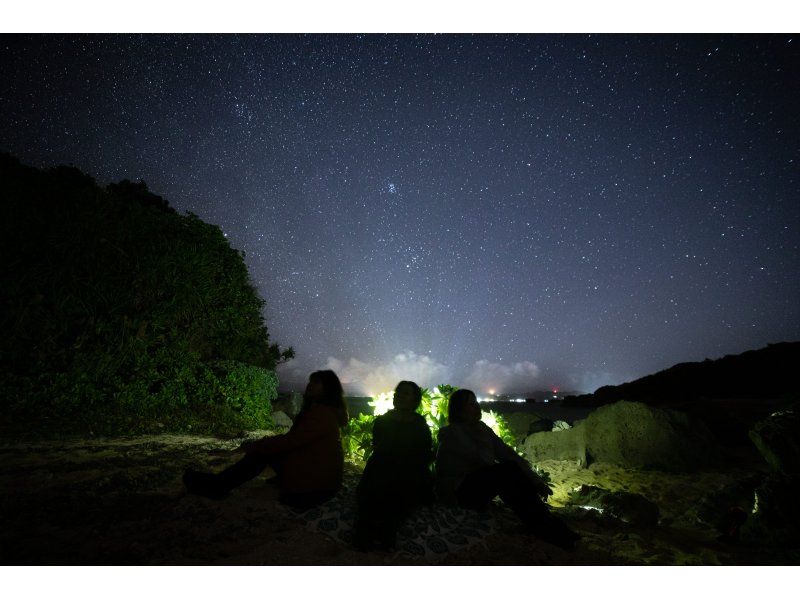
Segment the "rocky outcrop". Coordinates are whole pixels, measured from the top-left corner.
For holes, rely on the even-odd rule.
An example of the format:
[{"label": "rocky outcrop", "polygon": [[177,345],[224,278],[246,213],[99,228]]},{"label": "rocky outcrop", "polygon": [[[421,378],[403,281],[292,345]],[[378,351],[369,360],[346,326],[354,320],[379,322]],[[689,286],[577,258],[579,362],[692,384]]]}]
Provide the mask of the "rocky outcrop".
[{"label": "rocky outcrop", "polygon": [[274,426],[278,428],[291,428],[293,422],[291,418],[285,413],[281,411],[277,411],[272,414],[272,418]]},{"label": "rocky outcrop", "polygon": [[613,517],[634,525],[647,527],[657,525],[660,514],[657,505],[639,494],[621,491],[613,492],[596,486],[584,485],[570,494],[569,505],[596,510],[605,515]]},{"label": "rocky outcrop", "polygon": [[542,419],[537,414],[522,412],[511,412],[513,413],[503,414],[503,416],[509,429],[516,438],[522,441],[529,435],[539,430],[537,425]]},{"label": "rocky outcrop", "polygon": [[797,498],[800,493],[800,418],[792,410],[778,412],[758,423],[750,433],[751,439],[770,467],[772,471],[754,491],[752,510],[741,531],[743,540],[753,543],[794,548],[800,546],[800,515],[797,508]]},{"label": "rocky outcrop", "polygon": [[571,461],[585,467],[587,463],[587,453],[585,439],[582,426],[579,422],[574,428],[557,432],[538,432],[528,436],[523,444],[523,450],[527,459],[533,463],[545,460],[554,460]]},{"label": "rocky outcrop", "polygon": [[589,415],[586,419],[575,423],[574,427],[556,432],[534,434],[525,439],[524,448],[527,458],[534,462],[547,459],[577,461],[584,464],[598,461],[612,463],[629,468],[653,468],[671,471],[689,471],[707,463],[715,454],[708,430],[701,424],[692,421],[683,413],[651,407],[644,404],[622,401],[600,408]]},{"label": "rocky outcrop", "polygon": [[800,416],[792,410],[778,412],[758,423],[749,434],[751,439],[761,454],[774,471],[787,475],[800,474]]}]

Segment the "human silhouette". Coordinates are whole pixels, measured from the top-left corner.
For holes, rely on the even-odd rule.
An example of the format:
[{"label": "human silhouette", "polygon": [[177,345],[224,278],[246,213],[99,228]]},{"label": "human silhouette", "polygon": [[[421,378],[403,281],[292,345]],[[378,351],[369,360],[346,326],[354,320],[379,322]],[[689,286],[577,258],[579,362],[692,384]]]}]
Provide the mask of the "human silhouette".
[{"label": "human silhouette", "polygon": [[529,531],[544,540],[570,550],[579,537],[548,510],[543,501],[552,491],[523,458],[501,440],[481,419],[481,411],[474,392],[462,388],[452,394],[449,404],[448,425],[441,428],[438,435],[439,446],[436,458],[436,490],[441,501],[472,509],[484,510],[497,495],[521,519]]},{"label": "human silhouette", "polygon": [[354,542],[359,549],[391,549],[395,546],[397,529],[402,520],[419,505],[431,503],[433,498],[432,479],[429,467],[433,459],[431,432],[423,416],[416,412],[422,397],[421,388],[412,381],[401,381],[397,386],[394,393],[393,409],[375,419],[372,438],[373,452],[367,462],[356,492],[358,508]]},{"label": "human silhouette", "polygon": [[242,445],[246,455],[235,464],[216,474],[187,470],[182,479],[189,492],[212,498],[223,498],[234,488],[255,477],[269,465],[275,470],[280,490],[279,500],[285,504],[306,508],[319,504],[333,497],[341,486],[344,460],[340,431],[348,419],[341,383],[333,371],[323,370],[311,373],[305,392],[303,405],[290,430],[285,434],[268,437]]}]

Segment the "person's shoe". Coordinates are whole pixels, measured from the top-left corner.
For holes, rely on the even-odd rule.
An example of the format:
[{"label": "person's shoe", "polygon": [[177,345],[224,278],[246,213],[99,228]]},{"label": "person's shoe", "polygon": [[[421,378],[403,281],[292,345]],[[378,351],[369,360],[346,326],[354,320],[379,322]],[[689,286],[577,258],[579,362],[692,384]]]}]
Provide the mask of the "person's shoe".
[{"label": "person's shoe", "polygon": [[217,478],[215,474],[200,472],[188,468],[184,473],[182,480],[189,493],[214,499],[222,499],[227,495],[227,491],[220,487]]}]

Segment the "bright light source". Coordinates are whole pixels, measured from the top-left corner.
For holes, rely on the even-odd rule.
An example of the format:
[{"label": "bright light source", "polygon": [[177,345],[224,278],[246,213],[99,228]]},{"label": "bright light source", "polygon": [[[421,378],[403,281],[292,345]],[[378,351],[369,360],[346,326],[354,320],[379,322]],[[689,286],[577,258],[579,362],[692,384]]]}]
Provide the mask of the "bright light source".
[{"label": "bright light source", "polygon": [[373,415],[377,416],[384,414],[393,408],[394,391],[390,391],[376,394],[369,403],[369,406],[373,408]]},{"label": "bright light source", "polygon": [[495,389],[490,389],[489,388],[488,393],[491,395],[495,395]]}]

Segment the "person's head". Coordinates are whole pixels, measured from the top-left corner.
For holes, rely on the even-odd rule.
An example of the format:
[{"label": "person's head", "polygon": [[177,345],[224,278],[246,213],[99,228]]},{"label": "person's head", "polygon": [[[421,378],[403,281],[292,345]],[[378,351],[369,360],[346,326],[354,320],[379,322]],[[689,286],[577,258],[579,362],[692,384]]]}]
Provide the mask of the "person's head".
[{"label": "person's head", "polygon": [[467,389],[459,389],[452,394],[449,401],[448,418],[448,423],[476,422],[481,420],[481,410],[474,392]]},{"label": "person's head", "polygon": [[307,403],[316,403],[323,404],[334,407],[344,407],[343,388],[336,374],[330,370],[320,370],[312,373],[309,377],[309,381],[304,394],[304,398]]},{"label": "person's head", "polygon": [[419,386],[415,383],[411,381],[402,381],[395,387],[393,402],[395,409],[406,411],[415,411],[419,405],[422,399],[422,392]]}]

